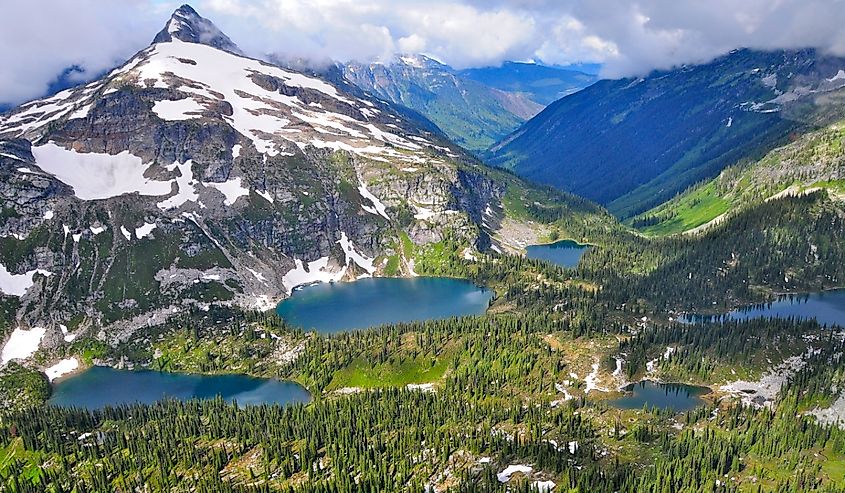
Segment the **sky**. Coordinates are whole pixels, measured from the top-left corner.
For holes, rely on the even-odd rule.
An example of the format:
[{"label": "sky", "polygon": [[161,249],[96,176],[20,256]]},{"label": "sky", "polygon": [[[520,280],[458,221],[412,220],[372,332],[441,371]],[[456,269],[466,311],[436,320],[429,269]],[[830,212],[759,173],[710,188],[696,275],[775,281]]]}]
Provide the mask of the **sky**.
[{"label": "sky", "polygon": [[[845,56],[845,0],[194,0],[191,5],[227,33],[245,52],[256,57],[277,56],[316,60],[385,60],[397,53],[425,53],[456,68],[495,66],[506,60],[540,60],[547,64],[601,63],[603,78],[636,76],[682,64],[705,62],[734,48],[772,49],[814,47],[833,54]],[[180,3],[167,0],[28,0],[6,2],[0,23],[0,104],[16,104],[43,95],[58,76],[70,66],[78,69],[68,74],[71,80],[85,81],[117,65],[148,45]]]}]

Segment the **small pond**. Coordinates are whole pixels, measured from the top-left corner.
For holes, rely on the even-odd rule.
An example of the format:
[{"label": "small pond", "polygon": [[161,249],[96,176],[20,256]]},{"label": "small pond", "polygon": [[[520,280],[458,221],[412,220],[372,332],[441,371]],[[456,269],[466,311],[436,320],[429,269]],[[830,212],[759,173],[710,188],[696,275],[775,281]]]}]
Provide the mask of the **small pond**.
[{"label": "small pond", "polygon": [[609,402],[611,406],[621,409],[642,409],[645,405],[649,408],[654,407],[673,410],[680,413],[705,404],[701,396],[711,392],[708,388],[675,383],[661,383],[645,380],[640,382],[631,384],[623,388],[625,395]]},{"label": "small pond", "polygon": [[562,240],[549,244],[533,245],[526,247],[527,257],[533,259],[544,260],[562,267],[569,268],[573,268],[577,266],[582,256],[590,248],[586,245],[580,244],[572,240]]}]

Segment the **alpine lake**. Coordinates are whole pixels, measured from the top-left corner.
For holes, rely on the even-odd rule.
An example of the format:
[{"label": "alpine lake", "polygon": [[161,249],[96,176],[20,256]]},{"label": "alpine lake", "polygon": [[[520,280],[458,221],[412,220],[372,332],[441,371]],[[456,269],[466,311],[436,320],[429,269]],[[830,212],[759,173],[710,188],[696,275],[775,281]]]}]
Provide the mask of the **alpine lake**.
[{"label": "alpine lake", "polygon": [[[309,285],[295,289],[291,297],[282,301],[277,308],[278,314],[289,324],[325,334],[333,334],[391,323],[412,322],[484,314],[492,298],[493,291],[461,279],[429,277],[410,278],[369,278],[347,283],[324,283]],[[306,403],[312,398],[305,388],[294,382],[255,378],[243,375],[203,375],[172,373],[143,370],[121,370],[96,366],[55,382],[49,403],[57,406],[93,409],[136,403],[150,404],[163,399],[185,400],[221,398],[242,405]]]},{"label": "alpine lake", "polygon": [[492,290],[480,287],[466,280],[437,277],[415,277],[411,278],[368,278],[349,283],[324,283],[314,284],[295,289],[291,297],[284,300],[277,307],[278,315],[288,323],[306,330],[314,329],[323,334],[331,334],[386,324],[445,319],[458,316],[479,315],[485,312],[493,295]]}]

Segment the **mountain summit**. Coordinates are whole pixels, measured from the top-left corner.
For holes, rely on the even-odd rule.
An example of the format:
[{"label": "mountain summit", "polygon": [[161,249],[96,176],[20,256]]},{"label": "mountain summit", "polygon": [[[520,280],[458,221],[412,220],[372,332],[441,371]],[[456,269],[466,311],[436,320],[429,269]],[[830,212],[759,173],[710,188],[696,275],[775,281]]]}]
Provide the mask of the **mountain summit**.
[{"label": "mountain summit", "polygon": [[505,218],[502,196],[513,179],[495,175],[470,159],[418,115],[340,84],[239,55],[230,39],[186,5],[175,12],[156,42],[98,80],[23,105],[0,118],[0,273],[10,272],[24,287],[0,285],[0,291],[20,297],[17,319],[28,326],[47,327],[49,340],[62,341],[61,323],[68,327],[76,313],[88,314],[73,332],[123,338],[153,317],[166,318],[190,305],[205,309],[217,305],[267,309],[302,283],[374,276],[414,275],[427,245],[449,241],[470,252],[495,246]]},{"label": "mountain summit", "polygon": [[189,5],[185,4],[175,11],[165,26],[154,38],[153,43],[171,42],[174,38],[184,42],[203,44],[233,53],[243,54],[239,47],[226,35],[209,20],[201,16]]}]

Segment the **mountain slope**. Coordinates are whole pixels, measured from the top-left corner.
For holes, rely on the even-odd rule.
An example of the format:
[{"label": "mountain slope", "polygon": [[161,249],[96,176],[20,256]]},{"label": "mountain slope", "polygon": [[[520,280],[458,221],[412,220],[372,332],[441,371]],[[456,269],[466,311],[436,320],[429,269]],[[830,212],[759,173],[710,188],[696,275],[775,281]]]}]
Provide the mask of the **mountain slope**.
[{"label": "mountain slope", "polygon": [[387,63],[373,63],[369,64],[349,63],[341,66],[346,79],[366,91],[380,98],[418,111],[431,120],[455,142],[467,149],[474,151],[484,150],[541,110],[542,106],[519,94],[496,89],[458,75],[449,67],[422,55],[402,55]]},{"label": "mountain slope", "polygon": [[507,61],[500,66],[467,69],[457,72],[460,76],[507,92],[524,94],[533,101],[541,105],[546,106],[563,97],[576,92],[588,86],[597,80],[597,76],[578,71],[555,67],[551,67],[539,64]]},{"label": "mountain slope", "polygon": [[660,235],[699,230],[721,221],[734,212],[772,198],[787,195],[801,195],[820,189],[826,189],[833,197],[842,197],[845,189],[845,123],[841,121],[825,128],[802,135],[793,142],[771,151],[759,161],[732,166],[724,170],[715,178],[700,184],[667,202],[634,218],[631,223],[646,234]]},{"label": "mountain slope", "polygon": [[842,108],[841,99],[845,85],[845,60],[817,54],[814,50],[768,52],[738,50],[707,64],[654,73],[645,78],[601,81],[553,104],[490,150],[489,162],[511,168],[521,175],[579,194],[608,205],[612,212],[624,217],[631,216],[655,206],[700,180],[713,177],[724,168],[746,158],[759,157],[772,148],[784,142],[791,133],[807,131],[839,118]]},{"label": "mountain slope", "polygon": [[127,338],[137,327],[160,323],[174,314],[218,304],[267,310],[299,284],[376,275],[413,275],[418,249],[407,249],[407,240],[420,247],[448,240],[464,249],[509,248],[499,231],[520,221],[510,217],[502,199],[511,187],[525,187],[514,177],[482,167],[437,133],[384,102],[320,79],[240,56],[238,48],[189,7],[181,7],[166,25],[167,41],[156,42],[101,79],[22,106],[0,117],[0,290],[4,295],[3,336],[13,329],[37,336],[44,347],[57,347],[84,333],[110,342]]}]

